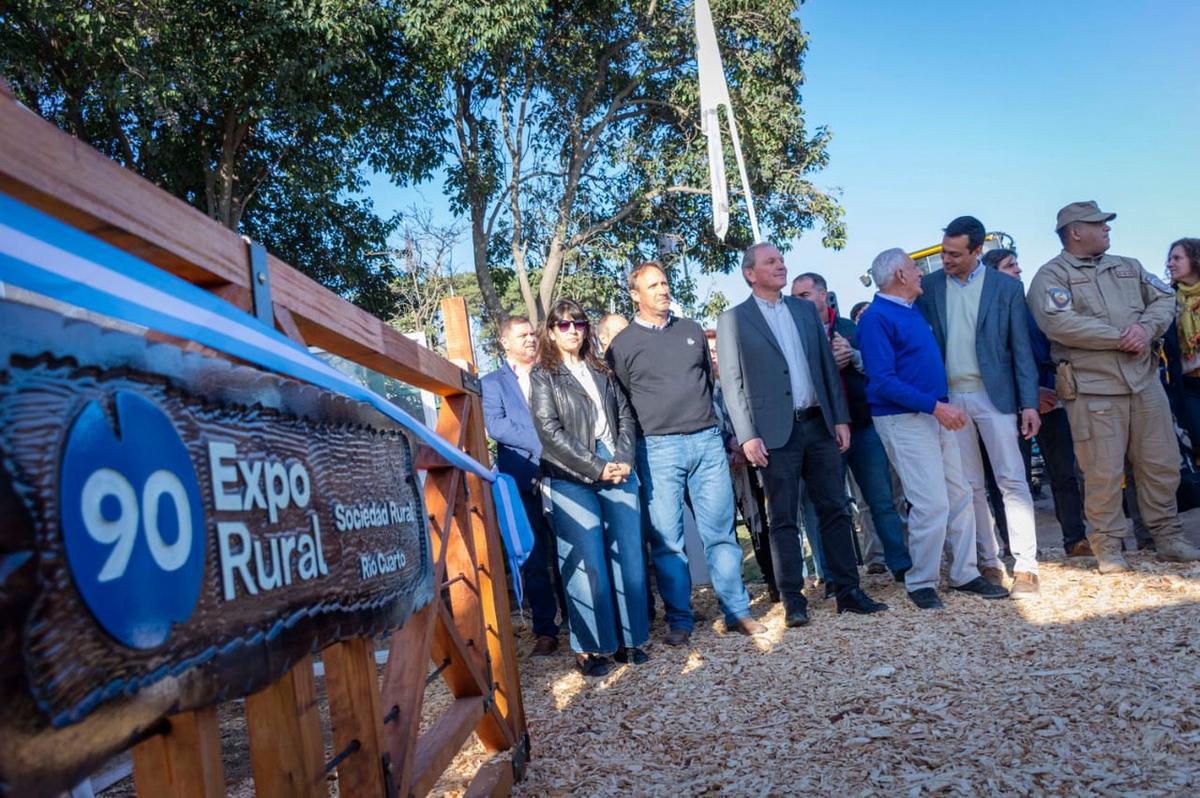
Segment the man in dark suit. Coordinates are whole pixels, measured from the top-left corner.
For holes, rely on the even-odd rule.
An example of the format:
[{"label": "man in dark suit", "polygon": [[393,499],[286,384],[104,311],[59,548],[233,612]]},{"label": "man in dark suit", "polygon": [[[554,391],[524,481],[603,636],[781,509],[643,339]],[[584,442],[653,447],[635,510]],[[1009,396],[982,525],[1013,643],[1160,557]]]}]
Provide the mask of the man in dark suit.
[{"label": "man in dark suit", "polygon": [[782,296],[788,273],[778,249],[765,242],[750,247],[742,258],[742,273],[753,293],[744,303],[722,314],[718,323],[718,348],[722,389],[731,422],[747,460],[764,471],[772,552],[778,587],[785,605],[787,626],[794,627],[808,624],[807,603],[803,593],[803,557],[797,528],[802,479],[817,511],[829,582],[834,586],[838,612],[873,613],[887,609],[860,589],[846,494],[842,455],[850,446],[849,411],[834,356],[812,302]]},{"label": "man in dark suit", "polygon": [[841,316],[829,301],[830,296],[824,276],[813,272],[800,274],[792,283],[791,292],[793,297],[811,301],[815,307],[831,346],[846,393],[850,413],[851,443],[845,458],[870,511],[873,526],[883,548],[885,561],[897,582],[902,582],[912,563],[905,541],[904,525],[896,508],[892,485],[891,468],[883,445],[872,423],[870,407],[867,400],[862,357],[857,346],[856,324]]},{"label": "man in dark suit", "polygon": [[942,269],[924,277],[917,306],[932,328],[946,365],[950,403],[966,412],[967,423],[956,432],[964,471],[973,493],[979,571],[989,582],[1003,584],[1005,574],[988,499],[980,445],[982,440],[1003,496],[1010,546],[1015,559],[1011,596],[1018,599],[1039,594],[1035,516],[1019,441],[1021,435],[1030,440],[1040,428],[1037,369],[1030,342],[1024,293],[1019,281],[998,271],[987,269],[980,260],[986,229],[977,219],[967,216],[954,219],[943,231]]},{"label": "man in dark suit", "polygon": [[559,627],[555,619],[561,606],[566,617],[561,585],[553,576],[549,554],[553,549],[552,534],[543,511],[539,463],[542,447],[534,427],[528,403],[529,377],[536,355],[536,334],[529,320],[522,316],[512,316],[501,324],[500,339],[505,358],[498,369],[482,378],[482,401],[485,426],[489,436],[497,442],[497,468],[516,480],[534,535],[534,545],[521,571],[530,605],[536,641],[532,652],[533,656],[547,656],[557,651]]}]

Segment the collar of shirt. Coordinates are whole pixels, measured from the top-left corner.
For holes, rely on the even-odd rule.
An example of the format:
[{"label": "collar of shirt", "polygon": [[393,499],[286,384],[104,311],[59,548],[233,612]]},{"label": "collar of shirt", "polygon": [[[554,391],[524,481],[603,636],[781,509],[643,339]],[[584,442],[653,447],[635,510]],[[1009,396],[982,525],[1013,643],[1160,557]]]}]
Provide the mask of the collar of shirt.
[{"label": "collar of shirt", "polygon": [[658,325],[644,319],[639,315],[634,315],[634,323],[651,330],[662,330],[667,328],[674,320],[673,314],[669,313],[666,323],[662,325]]},{"label": "collar of shirt", "polygon": [[764,312],[770,311],[771,312],[777,311],[784,303],[784,298],[781,294],[778,300],[772,302],[761,297],[756,294],[753,294],[755,301]]},{"label": "collar of shirt", "polygon": [[1110,258],[1106,252],[1099,255],[1090,257],[1083,257],[1074,255],[1064,250],[1061,255],[1068,263],[1078,268],[1100,268],[1117,262],[1115,258]]},{"label": "collar of shirt", "polygon": [[912,308],[914,302],[894,295],[878,292],[876,295],[877,298],[881,298],[908,308]]},{"label": "collar of shirt", "polygon": [[961,286],[964,286],[968,285],[983,274],[986,267],[984,265],[981,260],[977,260],[977,267],[967,276],[965,280],[961,280],[947,272],[947,276],[956,283]]},{"label": "collar of shirt", "polygon": [[518,364],[513,361],[506,358],[506,363],[518,378],[528,376],[532,369],[533,363],[526,367]]}]

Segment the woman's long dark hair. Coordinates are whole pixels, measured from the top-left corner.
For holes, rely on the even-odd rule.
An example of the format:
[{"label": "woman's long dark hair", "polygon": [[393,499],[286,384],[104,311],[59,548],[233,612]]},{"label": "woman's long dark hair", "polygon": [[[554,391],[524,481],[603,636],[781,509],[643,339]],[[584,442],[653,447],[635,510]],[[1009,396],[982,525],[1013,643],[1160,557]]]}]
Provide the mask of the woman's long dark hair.
[{"label": "woman's long dark hair", "polygon": [[[1182,247],[1181,248],[1193,274],[1200,276],[1200,238],[1182,238],[1173,242],[1168,248],[1168,257],[1176,246]],[[1171,285],[1175,285],[1174,280]]]},{"label": "woman's long dark hair", "polygon": [[538,357],[538,364],[548,371],[555,371],[563,364],[560,350],[551,336],[551,330],[560,320],[588,321],[588,327],[583,339],[579,353],[580,358],[593,368],[603,374],[608,374],[608,367],[597,355],[593,336],[594,332],[587,313],[579,303],[571,299],[564,298],[554,302],[539,332]]}]

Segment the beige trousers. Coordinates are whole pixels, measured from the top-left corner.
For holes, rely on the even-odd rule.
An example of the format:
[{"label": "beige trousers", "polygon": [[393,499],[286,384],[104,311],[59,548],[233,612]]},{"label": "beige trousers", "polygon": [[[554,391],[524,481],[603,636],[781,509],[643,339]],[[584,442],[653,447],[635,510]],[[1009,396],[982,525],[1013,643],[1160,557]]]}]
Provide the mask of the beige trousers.
[{"label": "beige trousers", "polygon": [[1121,395],[1080,394],[1075,400],[1065,402],[1073,436],[1076,456],[1085,478],[1085,514],[1090,527],[1089,540],[1120,550],[1120,541],[1126,534],[1126,520],[1122,508],[1122,486],[1127,458],[1134,474],[1139,505],[1147,528],[1156,540],[1182,535],[1182,528],[1177,515],[1176,494],[1180,479],[1180,457],[1167,398],[1161,384],[1155,382],[1141,393]]}]

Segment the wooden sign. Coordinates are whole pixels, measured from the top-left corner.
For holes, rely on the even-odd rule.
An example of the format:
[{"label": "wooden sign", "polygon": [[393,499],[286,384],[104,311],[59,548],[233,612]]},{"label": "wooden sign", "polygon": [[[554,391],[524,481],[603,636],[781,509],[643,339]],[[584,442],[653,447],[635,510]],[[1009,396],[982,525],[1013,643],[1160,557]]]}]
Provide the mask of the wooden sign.
[{"label": "wooden sign", "polygon": [[297,660],[338,640],[375,635],[395,629],[433,597],[429,536],[408,433],[367,405],[262,371],[11,302],[0,302],[0,669],[0,793],[54,774],[80,773],[131,742],[129,727],[149,731],[162,716],[250,694],[283,675]]}]

